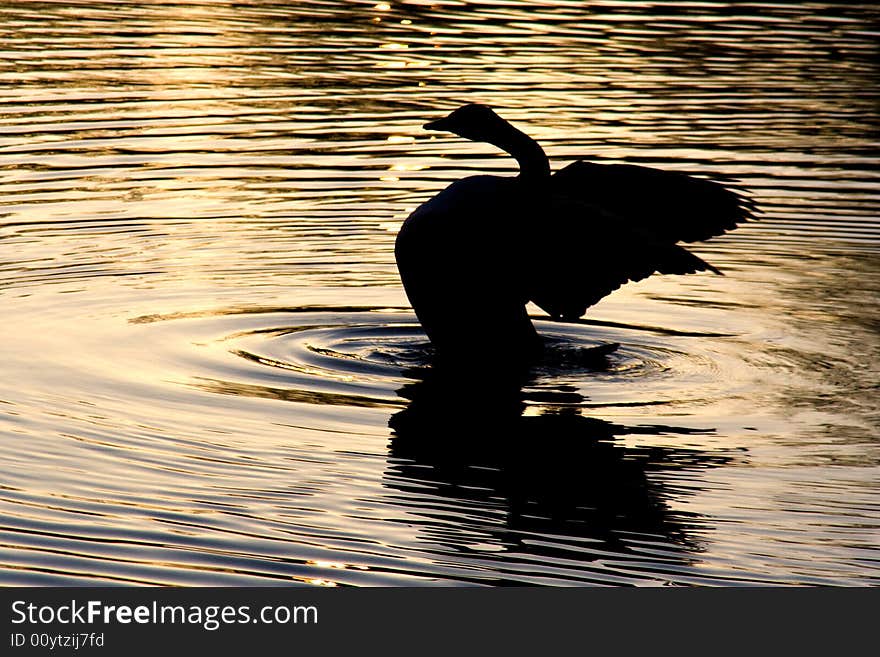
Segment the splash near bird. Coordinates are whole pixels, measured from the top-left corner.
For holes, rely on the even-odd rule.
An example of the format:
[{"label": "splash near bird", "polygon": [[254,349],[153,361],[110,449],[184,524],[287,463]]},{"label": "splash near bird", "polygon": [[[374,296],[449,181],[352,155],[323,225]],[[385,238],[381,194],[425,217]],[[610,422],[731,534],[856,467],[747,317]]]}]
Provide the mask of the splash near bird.
[{"label": "splash near bird", "polygon": [[671,171],[626,164],[603,165],[579,160],[552,174],[547,156],[539,144],[482,104],[467,104],[441,119],[425,124],[424,129],[450,132],[470,140],[491,143],[517,159],[521,172],[515,177],[476,175],[455,182],[416,209],[405,221],[396,239],[395,257],[404,288],[417,316],[440,357],[466,359],[493,356],[498,360],[530,361],[540,354],[543,343],[525,310],[530,300],[556,320],[576,320],[591,306],[626,282],[641,280],[653,274],[686,274],[718,270],[677,243],[702,241],[724,233],[753,217],[754,203],[719,183]]}]

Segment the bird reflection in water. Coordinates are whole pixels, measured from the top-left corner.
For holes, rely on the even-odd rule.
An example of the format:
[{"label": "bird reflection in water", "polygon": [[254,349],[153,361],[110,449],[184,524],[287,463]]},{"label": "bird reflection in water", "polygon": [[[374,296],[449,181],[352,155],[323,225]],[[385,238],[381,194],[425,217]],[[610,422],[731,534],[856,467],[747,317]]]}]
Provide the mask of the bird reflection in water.
[{"label": "bird reflection in water", "polygon": [[[625,447],[614,440],[623,435],[713,434],[712,430],[668,426],[626,426],[579,414],[583,396],[564,387],[541,391],[541,404],[554,409],[538,415],[523,415],[524,408],[536,399],[522,390],[530,377],[526,372],[462,373],[442,362],[431,367],[409,373],[418,379],[397,391],[410,403],[389,420],[393,431],[385,485],[403,493],[400,503],[426,518],[426,539],[438,541],[451,552],[466,551],[477,535],[500,549],[494,559],[513,553],[547,559],[577,560],[588,571],[596,568],[589,563],[602,558],[630,560],[629,570],[652,569],[646,562],[687,563],[699,546],[687,530],[700,522],[697,515],[671,510],[667,502],[670,496],[662,480],[650,474],[700,470],[721,466],[737,458],[737,453],[657,446]],[[664,544],[664,557],[647,557],[638,548],[639,541]],[[436,504],[426,502],[425,495],[436,496]],[[457,521],[450,524],[450,505]],[[433,516],[430,509],[447,509]],[[677,487],[675,496],[687,494]],[[598,353],[596,367],[604,356]]]}]

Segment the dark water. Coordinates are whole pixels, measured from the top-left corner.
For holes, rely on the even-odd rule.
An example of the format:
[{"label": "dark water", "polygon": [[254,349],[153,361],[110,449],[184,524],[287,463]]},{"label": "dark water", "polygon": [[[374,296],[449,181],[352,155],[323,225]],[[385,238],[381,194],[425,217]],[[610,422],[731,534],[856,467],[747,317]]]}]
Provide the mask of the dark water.
[{"label": "dark water", "polygon": [[[0,364],[0,583],[428,585],[432,584],[880,584],[880,336],[877,9],[868,4],[552,2],[548,3],[167,2],[0,2]],[[583,324],[538,323],[554,341],[553,358],[517,393],[480,374],[446,382],[426,373],[427,345],[403,294],[392,259],[393,235],[408,212],[454,179],[479,172],[512,172],[516,164],[487,145],[423,132],[419,126],[467,100],[487,102],[543,143],[556,167],[581,156],[736,177],[765,211],[761,220],[695,250],[727,274],[656,278],[624,288],[592,308]],[[619,351],[596,363],[574,363],[572,348],[619,341]]]}]

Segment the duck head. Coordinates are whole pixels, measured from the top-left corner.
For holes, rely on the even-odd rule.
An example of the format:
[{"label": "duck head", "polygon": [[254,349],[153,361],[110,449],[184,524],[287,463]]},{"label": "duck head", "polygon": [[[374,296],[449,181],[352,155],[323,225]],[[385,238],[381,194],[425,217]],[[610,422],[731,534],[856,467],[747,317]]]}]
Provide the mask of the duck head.
[{"label": "duck head", "polygon": [[467,104],[455,110],[445,117],[425,124],[423,128],[429,130],[448,131],[471,141],[488,143],[500,148],[514,157],[520,163],[520,176],[525,179],[543,179],[549,177],[550,173],[549,163],[544,152],[536,142],[499,116],[490,107],[480,104]]},{"label": "duck head", "polygon": [[501,131],[510,125],[489,107],[481,104],[467,104],[455,110],[443,118],[424,124],[423,129],[450,132],[472,141],[493,143]]}]

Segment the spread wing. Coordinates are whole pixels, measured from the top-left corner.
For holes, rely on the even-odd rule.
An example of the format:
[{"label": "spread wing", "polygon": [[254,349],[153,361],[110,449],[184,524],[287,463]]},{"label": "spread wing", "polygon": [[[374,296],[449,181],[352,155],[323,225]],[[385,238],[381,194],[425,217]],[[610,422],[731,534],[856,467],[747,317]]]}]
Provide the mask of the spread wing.
[{"label": "spread wing", "polygon": [[657,239],[649,234],[629,226],[598,208],[566,199],[555,199],[535,230],[526,237],[529,248],[528,298],[554,318],[572,320],[582,316],[587,308],[627,282],[641,280],[655,273],[682,274],[718,270],[681,246],[669,241]]},{"label": "spread wing", "polygon": [[593,205],[614,216],[631,228],[660,241],[702,241],[734,229],[737,225],[753,218],[754,203],[743,195],[715,181],[693,177],[683,173],[627,164],[598,164],[576,160],[551,177],[553,193]]},{"label": "spread wing", "polygon": [[718,270],[675,242],[701,241],[733,229],[740,223],[752,218],[752,201],[718,183],[681,174],[632,165],[601,165],[577,161],[552,176],[548,202],[526,236],[531,251],[528,298],[554,318],[575,319],[603,297],[627,282],[641,280],[655,273],[682,274]]}]

